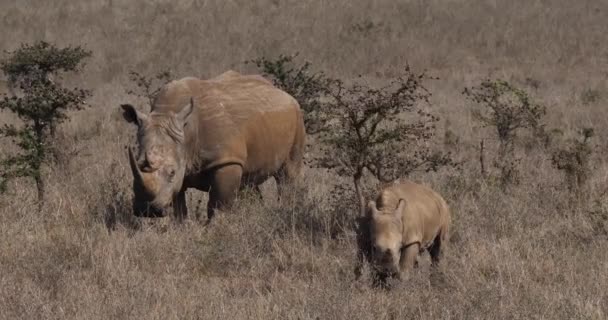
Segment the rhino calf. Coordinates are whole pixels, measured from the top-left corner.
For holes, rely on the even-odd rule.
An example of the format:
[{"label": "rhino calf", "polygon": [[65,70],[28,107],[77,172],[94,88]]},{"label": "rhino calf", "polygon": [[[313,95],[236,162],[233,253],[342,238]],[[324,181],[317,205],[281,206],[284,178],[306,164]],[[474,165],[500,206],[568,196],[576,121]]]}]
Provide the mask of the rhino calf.
[{"label": "rhino calf", "polygon": [[446,245],[451,218],[449,208],[444,199],[430,188],[405,180],[395,182],[381,191],[375,201],[369,201],[366,216],[360,218],[358,231],[359,259],[355,272],[356,276],[360,276],[363,259],[367,259],[375,273],[375,279],[383,283],[387,278],[394,277],[400,279],[403,273],[417,265],[418,255],[426,250],[431,254],[432,266],[436,266],[439,261],[442,249]]}]

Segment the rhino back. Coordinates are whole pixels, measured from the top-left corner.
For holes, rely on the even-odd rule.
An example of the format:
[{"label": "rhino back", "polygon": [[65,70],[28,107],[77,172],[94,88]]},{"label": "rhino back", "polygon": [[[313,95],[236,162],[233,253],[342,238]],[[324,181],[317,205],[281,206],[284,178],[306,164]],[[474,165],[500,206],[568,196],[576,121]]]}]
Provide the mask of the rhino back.
[{"label": "rhino back", "polygon": [[197,126],[186,126],[186,142],[191,151],[193,163],[198,163],[197,167],[205,169],[217,165],[229,162],[238,163],[242,165],[246,174],[265,176],[271,174],[279,168],[288,156],[294,141],[296,129],[301,121],[299,105],[291,96],[273,86],[270,82],[259,76],[242,76],[232,70],[212,79],[202,80],[194,78],[186,78],[167,85],[167,89],[162,92],[155,103],[156,110],[177,112],[189,102],[190,97],[194,98],[195,110],[189,121],[197,121]]}]

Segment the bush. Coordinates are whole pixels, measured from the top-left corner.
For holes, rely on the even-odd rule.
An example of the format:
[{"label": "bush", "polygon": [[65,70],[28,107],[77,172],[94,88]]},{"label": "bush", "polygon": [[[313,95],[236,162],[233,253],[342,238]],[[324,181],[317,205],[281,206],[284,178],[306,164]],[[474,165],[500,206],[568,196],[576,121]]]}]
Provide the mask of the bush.
[{"label": "bush", "polygon": [[135,84],[136,88],[134,89],[127,89],[125,93],[136,95],[136,96],[146,98],[148,101],[150,106],[152,106],[157,95],[160,91],[164,85],[171,81],[172,75],[170,70],[162,70],[153,76],[149,77],[141,74],[135,71],[129,71],[129,79]]},{"label": "bush", "polygon": [[542,123],[542,119],[546,112],[545,107],[532,100],[526,92],[503,80],[485,80],[478,86],[464,89],[463,93],[468,99],[481,106],[481,109],[473,109],[473,117],[485,127],[490,127],[494,129],[499,142],[498,153],[493,164],[500,170],[500,180],[503,187],[518,181],[517,158],[515,154],[515,143],[519,130],[529,130],[533,135],[544,136],[544,127]]},{"label": "bush", "polygon": [[9,53],[9,57],[0,63],[0,67],[8,77],[12,87],[18,87],[23,92],[22,96],[5,97],[0,103],[0,109],[8,109],[19,117],[24,125],[18,126],[11,124],[0,129],[0,135],[10,138],[21,152],[4,158],[0,161],[0,191],[6,190],[7,183],[11,178],[26,177],[33,178],[36,183],[40,205],[44,197],[44,182],[42,178],[42,165],[50,160],[49,156],[52,151],[50,139],[54,134],[56,126],[69,118],[67,114],[68,110],[79,110],[83,108],[86,98],[90,96],[90,91],[77,88],[70,89],[64,88],[57,82],[63,72],[79,72],[85,58],[91,57],[91,53],[79,47],[58,48],[51,44],[42,41],[30,45],[24,44],[14,51]]},{"label": "bush", "polygon": [[589,88],[584,90],[581,94],[581,100],[582,104],[586,106],[589,105],[593,104],[597,102],[601,99],[602,96],[600,91],[595,89],[594,89]]},{"label": "bush", "polygon": [[564,148],[554,151],[552,155],[552,163],[555,168],[564,172],[566,183],[568,187],[571,191],[579,192],[585,185],[591,173],[590,163],[590,159],[593,151],[589,143],[589,139],[594,136],[594,130],[591,128],[585,128],[580,131],[580,139],[574,139]]},{"label": "bush", "polygon": [[[322,147],[321,154],[316,160],[318,166],[335,170],[340,176],[352,177],[362,215],[365,207],[365,198],[360,185],[364,172],[369,172],[381,182],[388,182],[407,175],[416,170],[435,171],[442,166],[455,164],[447,154],[431,151],[427,146],[435,131],[435,124],[439,118],[421,109],[419,104],[428,102],[431,93],[423,86],[422,81],[428,77],[423,73],[417,74],[407,66],[402,75],[381,88],[372,88],[359,82],[347,87],[342,81],[334,80],[329,89],[329,101],[324,104],[323,113],[327,123],[321,135]],[[410,121],[405,121],[403,115],[407,115]]]},{"label": "bush", "polygon": [[293,96],[298,102],[304,113],[304,121],[306,129],[309,134],[317,133],[323,127],[320,98],[327,93],[328,86],[331,80],[329,79],[321,72],[316,73],[310,70],[311,63],[307,61],[300,65],[296,64],[295,60],[298,55],[297,53],[292,55],[281,55],[275,60],[264,57],[244,62],[247,63],[252,63],[261,71],[264,76],[271,78],[273,84]]}]

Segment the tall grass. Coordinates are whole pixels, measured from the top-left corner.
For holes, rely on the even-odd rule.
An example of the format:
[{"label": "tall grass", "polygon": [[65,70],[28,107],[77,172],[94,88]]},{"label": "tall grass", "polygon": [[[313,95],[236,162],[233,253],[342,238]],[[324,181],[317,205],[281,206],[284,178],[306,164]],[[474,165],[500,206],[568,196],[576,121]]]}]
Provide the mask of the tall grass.
[{"label": "tall grass", "polygon": [[[35,189],[15,180],[9,193],[0,197],[0,318],[7,319],[220,319],[438,319],[605,319],[608,315],[608,218],[606,160],[608,120],[604,111],[608,49],[604,34],[608,26],[608,5],[597,1],[438,1],[272,1],[37,1],[0,1],[0,49],[15,49],[20,43],[43,39],[59,44],[83,44],[95,54],[82,75],[65,81],[94,89],[91,108],[77,114],[57,132],[65,156],[53,168],[47,168],[48,201],[40,213],[35,204]],[[459,143],[448,145],[463,167],[429,174],[416,174],[410,178],[428,184],[445,196],[453,212],[452,237],[438,274],[430,275],[427,256],[409,280],[388,291],[373,289],[367,277],[354,281],[355,244],[350,211],[333,211],[327,198],[337,178],[321,170],[306,168],[293,201],[278,203],[273,182],[263,185],[264,202],[243,194],[232,211],[220,215],[208,227],[194,220],[194,207],[207,196],[194,190],[188,193],[191,218],[181,226],[171,220],[137,220],[130,215],[131,179],[124,146],[134,142],[134,129],[122,120],[118,105],[125,102],[146,103],[125,93],[130,68],[147,75],[170,67],[175,75],[209,77],[230,69],[252,72],[243,60],[296,52],[332,77],[352,78],[361,74],[370,85],[389,77],[407,61],[416,69],[426,69],[439,79],[427,83],[433,95],[429,110],[442,118],[436,143],[442,146],[446,124]],[[490,137],[489,129],[479,128],[471,118],[469,105],[461,91],[487,77],[498,76],[521,86],[547,106],[547,126],[564,133],[551,142],[559,146],[583,126],[596,128],[588,189],[580,198],[569,192],[561,173],[552,167],[550,152],[524,140],[518,145],[522,184],[503,193],[496,182],[480,177],[477,149],[480,139]],[[487,153],[496,152],[497,141],[486,140]],[[590,89],[599,92],[596,99],[583,98]],[[11,115],[1,113],[0,122],[15,121]],[[2,141],[2,154],[12,149]]]}]

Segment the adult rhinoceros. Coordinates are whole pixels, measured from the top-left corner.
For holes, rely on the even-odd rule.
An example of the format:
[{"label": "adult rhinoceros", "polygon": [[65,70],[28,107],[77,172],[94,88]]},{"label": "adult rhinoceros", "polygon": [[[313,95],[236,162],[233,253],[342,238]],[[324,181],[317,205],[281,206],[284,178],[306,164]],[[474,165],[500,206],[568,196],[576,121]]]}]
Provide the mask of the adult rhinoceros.
[{"label": "adult rhinoceros", "polygon": [[133,184],[134,192],[133,208],[135,216],[152,217],[163,217],[172,204],[175,215],[181,220],[187,215],[185,192],[189,187],[209,192],[208,219],[212,217],[216,209],[223,209],[232,204],[238,190],[244,185],[256,186],[273,176],[280,188],[297,177],[302,163],[305,135],[302,113],[296,100],[288,94],[278,89],[260,75],[242,75],[234,71],[229,71],[217,77],[207,80],[190,77],[170,82],[164,86],[155,99],[150,114],[144,114],[128,104],[122,105],[124,119],[138,126],[139,151],[136,157],[130,147],[128,153],[134,180]]}]

